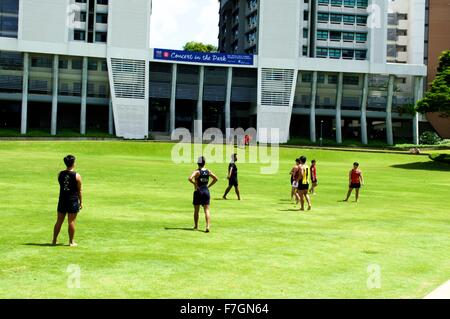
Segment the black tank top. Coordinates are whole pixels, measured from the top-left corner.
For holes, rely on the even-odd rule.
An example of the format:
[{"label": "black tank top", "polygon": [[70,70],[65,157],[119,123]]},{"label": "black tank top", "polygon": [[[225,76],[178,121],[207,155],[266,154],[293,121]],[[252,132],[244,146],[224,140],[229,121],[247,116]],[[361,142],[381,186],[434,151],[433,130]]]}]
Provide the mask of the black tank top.
[{"label": "black tank top", "polygon": [[76,178],[77,173],[72,171],[61,171],[58,177],[58,181],[60,186],[60,197],[61,199],[72,200],[78,199],[78,187],[77,183]]},{"label": "black tank top", "polygon": [[209,182],[209,170],[205,170],[199,169],[200,174],[198,178],[196,179],[197,185],[199,188],[203,188],[207,187],[207,186]]}]

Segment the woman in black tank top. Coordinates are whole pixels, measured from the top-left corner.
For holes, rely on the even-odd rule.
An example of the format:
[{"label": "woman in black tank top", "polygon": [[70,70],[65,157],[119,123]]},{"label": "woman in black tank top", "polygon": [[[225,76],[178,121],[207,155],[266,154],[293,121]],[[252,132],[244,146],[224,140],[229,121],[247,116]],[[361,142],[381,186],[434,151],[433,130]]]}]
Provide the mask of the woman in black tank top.
[{"label": "woman in black tank top", "polygon": [[62,225],[65,219],[66,214],[68,214],[70,245],[71,246],[78,246],[74,241],[76,215],[82,207],[81,178],[79,174],[74,171],[75,157],[70,155],[64,158],[67,169],[59,173],[58,177],[58,181],[60,188],[59,198],[57,211],[58,211],[57,221],[54,227],[54,231],[52,244],[56,245],[58,236]]},{"label": "woman in black tank top", "polygon": [[[194,215],[194,230],[198,230],[198,226],[199,214],[200,206],[203,206],[205,212],[206,222],[206,232],[210,232],[210,212],[209,208],[210,204],[210,197],[209,188],[213,186],[218,180],[216,176],[209,170],[205,168],[206,161],[203,156],[199,158],[198,165],[198,169],[193,172],[189,178],[189,182],[194,185],[195,190],[193,195]],[[208,185],[210,177],[213,181]]]}]

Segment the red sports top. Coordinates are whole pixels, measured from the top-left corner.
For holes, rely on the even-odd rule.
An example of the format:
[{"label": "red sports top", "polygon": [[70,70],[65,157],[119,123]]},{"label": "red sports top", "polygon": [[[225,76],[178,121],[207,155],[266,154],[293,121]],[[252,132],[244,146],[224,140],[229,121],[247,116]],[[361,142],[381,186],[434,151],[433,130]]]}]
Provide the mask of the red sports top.
[{"label": "red sports top", "polygon": [[360,170],[356,170],[352,169],[351,176],[351,183],[360,183],[361,170],[360,172]]},{"label": "red sports top", "polygon": [[311,176],[313,180],[316,180],[317,178],[316,166],[314,165],[310,167],[311,171],[311,175],[313,176]]}]

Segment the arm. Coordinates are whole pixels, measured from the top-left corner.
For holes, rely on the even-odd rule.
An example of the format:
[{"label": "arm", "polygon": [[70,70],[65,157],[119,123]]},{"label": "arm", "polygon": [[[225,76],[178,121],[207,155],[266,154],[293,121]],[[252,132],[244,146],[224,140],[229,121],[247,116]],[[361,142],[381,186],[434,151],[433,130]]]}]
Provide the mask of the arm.
[{"label": "arm", "polygon": [[231,167],[228,174],[227,178],[230,179],[232,175],[233,169],[233,167]]},{"label": "arm", "polygon": [[350,170],[349,173],[349,185],[351,185],[352,181],[351,183],[352,170]]},{"label": "arm", "polygon": [[83,206],[82,203],[82,181],[81,176],[82,175],[78,174],[76,176],[77,186],[77,191],[78,189],[79,202],[80,208],[81,210]]},{"label": "arm", "polygon": [[198,176],[199,172],[198,171],[194,171],[191,175],[188,180],[189,180],[190,183],[194,185],[195,190],[197,190],[197,185],[195,181]]},{"label": "arm", "polygon": [[207,187],[210,188],[218,181],[218,179],[216,175],[215,175],[210,171],[209,174],[209,176],[213,179],[209,186]]},{"label": "arm", "polygon": [[361,171],[360,177],[360,181],[362,186],[364,186],[364,181],[362,172]]}]

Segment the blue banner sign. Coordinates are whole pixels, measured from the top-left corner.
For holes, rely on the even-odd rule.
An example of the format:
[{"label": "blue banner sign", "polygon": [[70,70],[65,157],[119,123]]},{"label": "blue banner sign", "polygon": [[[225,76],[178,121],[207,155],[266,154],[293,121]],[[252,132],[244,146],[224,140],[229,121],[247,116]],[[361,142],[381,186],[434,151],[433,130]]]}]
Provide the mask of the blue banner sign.
[{"label": "blue banner sign", "polygon": [[162,49],[154,49],[154,59],[158,60],[173,61],[182,62],[201,63],[233,65],[241,65],[252,66],[254,63],[254,59],[253,55],[239,54],[210,53],[196,52],[174,50]]}]

